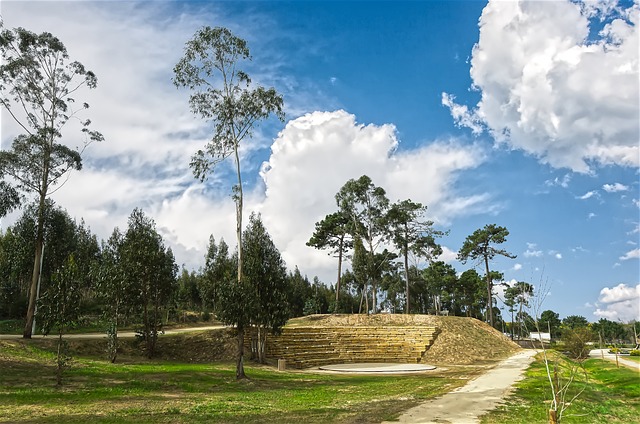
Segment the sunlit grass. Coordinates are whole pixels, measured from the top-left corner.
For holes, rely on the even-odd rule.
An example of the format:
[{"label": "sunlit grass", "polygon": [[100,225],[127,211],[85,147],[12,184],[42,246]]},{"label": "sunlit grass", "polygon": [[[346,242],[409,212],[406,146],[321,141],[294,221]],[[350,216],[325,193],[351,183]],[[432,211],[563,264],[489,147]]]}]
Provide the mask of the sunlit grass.
[{"label": "sunlit grass", "polygon": [[[637,371],[622,367],[617,368],[615,363],[598,359],[589,359],[583,364],[587,377],[586,381],[583,375],[576,375],[576,379],[570,386],[567,401],[575,395],[579,395],[566,410],[562,419],[562,423],[626,423],[637,422],[640,415],[640,376]],[[504,405],[483,417],[482,424],[505,423],[513,424],[547,423],[551,397],[551,391],[543,362],[539,357],[526,372],[526,378],[516,385],[517,389]],[[563,366],[566,371],[573,363],[564,361]]]},{"label": "sunlit grass", "polygon": [[65,375],[63,388],[56,388],[52,355],[35,347],[15,342],[0,342],[0,421],[77,422],[154,422],[209,422],[276,423],[377,422],[395,417],[404,410],[426,399],[434,397],[464,384],[474,373],[452,371],[400,376],[377,376],[326,374],[294,371],[278,372],[268,367],[248,365],[246,369],[250,381],[235,381],[235,365],[231,363],[199,364],[152,362],[129,364],[111,364],[105,361],[92,359],[76,359]]}]

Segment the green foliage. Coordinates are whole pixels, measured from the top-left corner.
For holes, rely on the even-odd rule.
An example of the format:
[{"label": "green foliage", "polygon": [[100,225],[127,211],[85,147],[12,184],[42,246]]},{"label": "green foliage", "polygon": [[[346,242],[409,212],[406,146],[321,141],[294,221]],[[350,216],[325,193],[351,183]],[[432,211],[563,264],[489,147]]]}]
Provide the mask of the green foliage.
[{"label": "green foliage", "polygon": [[542,332],[549,331],[552,338],[556,338],[560,336],[561,321],[559,318],[559,314],[551,310],[546,310],[542,312],[538,321],[539,329]]},{"label": "green foliage", "polygon": [[144,215],[142,211],[136,208],[129,217],[128,228],[123,238],[120,250],[120,259],[126,286],[131,288],[131,304],[135,307],[134,312],[139,316],[143,326],[140,330],[141,337],[145,340],[148,357],[153,356],[158,335],[162,330],[162,319],[176,288],[176,279],[177,269],[171,248],[165,248],[162,238],[156,231],[154,221]]},{"label": "green foliage", "polygon": [[[44,238],[45,213],[48,208],[46,201],[52,189],[64,181],[69,172],[82,168],[81,152],[70,148],[58,141],[62,136],[62,129],[71,118],[79,118],[78,112],[89,107],[86,103],[75,109],[74,93],[82,87],[95,88],[98,81],[94,73],[85,69],[79,61],[70,62],[66,48],[60,40],[47,32],[36,34],[23,28],[5,29],[0,21],[0,104],[20,127],[22,133],[15,137],[10,149],[0,150],[0,217],[20,205],[27,195],[36,195],[38,204],[34,255],[24,336],[30,339],[36,303],[36,291],[39,277]],[[104,140],[102,134],[90,129],[91,120],[79,120],[85,137],[85,145],[91,142]]]},{"label": "green foliage", "polygon": [[630,356],[640,356],[640,350],[636,349],[632,349],[629,353]]},{"label": "green foliage", "polygon": [[505,243],[509,232],[505,227],[498,226],[494,224],[488,224],[483,228],[477,230],[466,238],[459,252],[457,257],[460,262],[464,264],[469,260],[480,260],[484,262],[486,271],[486,289],[487,293],[486,302],[490,325],[494,327],[494,322],[492,310],[493,300],[493,281],[491,277],[491,272],[489,268],[489,261],[497,255],[513,258],[517,257],[503,249],[498,249],[493,245]]},{"label": "green foliage", "polygon": [[592,325],[592,329],[596,334],[600,334],[603,338],[603,342],[609,342],[618,343],[627,337],[627,332],[625,328],[621,323],[617,322],[611,321],[605,318],[600,318],[598,322],[597,322]]},{"label": "green foliage", "polygon": [[585,317],[576,315],[568,316],[562,320],[562,326],[563,330],[566,329],[572,330],[578,328],[587,327],[589,323]]},{"label": "green foliage", "polygon": [[243,237],[243,249],[245,253],[245,263],[243,273],[248,283],[252,285],[256,295],[256,308],[252,317],[252,324],[262,327],[273,333],[279,332],[289,318],[288,297],[288,283],[286,266],[279,252],[263,224],[260,215],[252,214],[249,219],[249,223]]},{"label": "green foliage", "polygon": [[229,255],[228,246],[223,238],[217,245],[214,237],[210,236],[209,243],[205,259],[205,266],[200,277],[197,282],[199,295],[204,309],[216,309],[218,302],[219,292],[220,286],[234,279],[234,273],[237,266],[237,257],[232,257]]},{"label": "green foliage", "polygon": [[[387,231],[386,213],[389,207],[389,201],[383,188],[375,186],[369,176],[363,175],[359,178],[348,180],[341,188],[335,197],[339,210],[352,221],[350,230],[355,242],[353,266],[359,261],[359,270],[356,275],[360,274],[360,281],[364,286],[366,311],[377,312],[377,285],[382,277],[382,270],[375,265],[380,262],[375,257],[379,246],[386,239]],[[369,306],[367,295],[368,287],[371,287],[372,302]],[[362,247],[360,258],[355,258],[358,254],[357,247],[359,239]]]},{"label": "green foliage", "polygon": [[312,295],[312,290],[310,282],[306,276],[303,277],[297,266],[296,266],[293,272],[288,274],[288,287],[289,285],[288,301],[290,312],[290,318],[299,317],[307,314],[308,310],[306,306],[306,302]]},{"label": "green foliage", "polygon": [[66,264],[54,273],[51,287],[40,300],[37,316],[40,320],[44,335],[49,334],[52,330],[58,333],[58,343],[56,364],[57,374],[57,384],[61,386],[63,372],[68,366],[71,359],[67,353],[67,345],[63,338],[64,333],[70,328],[74,327],[77,323],[80,311],[80,293],[81,281],[76,263],[71,255]]},{"label": "green foliage", "polygon": [[430,262],[442,254],[442,247],[436,242],[436,238],[443,236],[445,232],[433,230],[433,221],[425,220],[426,207],[407,199],[391,205],[386,215],[388,236],[390,240],[398,250],[403,260],[405,279],[405,312],[410,313],[410,285],[408,257],[410,253]]}]

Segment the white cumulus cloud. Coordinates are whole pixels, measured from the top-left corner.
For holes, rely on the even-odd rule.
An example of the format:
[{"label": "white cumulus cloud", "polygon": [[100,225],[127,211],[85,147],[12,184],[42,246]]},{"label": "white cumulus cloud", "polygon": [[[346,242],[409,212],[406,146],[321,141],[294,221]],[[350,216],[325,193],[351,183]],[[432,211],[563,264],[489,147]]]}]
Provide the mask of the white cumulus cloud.
[{"label": "white cumulus cloud", "polygon": [[627,322],[640,319],[640,283],[634,287],[622,283],[614,287],[606,287],[601,290],[598,303],[602,307],[598,307],[594,313],[594,315],[615,321],[619,321]]},{"label": "white cumulus cloud", "polygon": [[[431,143],[412,151],[398,151],[395,127],[391,125],[358,124],[354,115],[340,110],[333,112],[314,112],[289,122],[273,143],[271,157],[263,165],[261,174],[264,184],[264,199],[254,206],[262,214],[265,224],[289,265],[303,265],[308,274],[332,279],[336,262],[325,253],[304,245],[314,231],[314,224],[328,214],[336,210],[335,195],[348,179],[368,175],[376,186],[384,187],[391,202],[408,198],[427,206],[427,216],[438,224],[447,224],[459,216],[481,211],[490,198],[485,194],[462,196],[455,193],[453,185],[459,172],[479,165],[483,156],[478,149],[446,141]],[[456,253],[445,250],[444,261]]]},{"label": "white cumulus cloud", "polygon": [[640,258],[640,249],[634,249],[630,251],[629,251],[619,258],[621,260],[637,259]]},{"label": "white cumulus cloud", "polygon": [[624,191],[628,191],[629,187],[620,183],[615,183],[613,184],[604,184],[603,186],[603,190],[610,193]]},{"label": "white cumulus cloud", "polygon": [[[566,0],[552,1],[506,1],[490,0],[479,21],[480,38],[473,50],[471,61],[472,88],[481,92],[481,100],[473,109],[457,104],[451,95],[443,93],[443,103],[450,108],[454,120],[458,125],[467,126],[477,133],[481,125],[491,134],[497,144],[524,151],[555,167],[565,167],[578,172],[592,172],[594,165],[618,165],[636,167],[640,165],[639,130],[639,8],[638,1],[624,9],[612,7],[594,7]],[[590,39],[590,18],[599,18],[605,23],[596,40]]]}]

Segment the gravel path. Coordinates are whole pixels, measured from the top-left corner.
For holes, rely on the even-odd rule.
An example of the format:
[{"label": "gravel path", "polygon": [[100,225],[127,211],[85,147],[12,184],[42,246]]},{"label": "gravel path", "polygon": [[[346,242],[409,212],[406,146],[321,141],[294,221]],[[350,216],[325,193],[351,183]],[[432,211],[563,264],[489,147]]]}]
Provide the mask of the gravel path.
[{"label": "gravel path", "polygon": [[[440,397],[429,401],[407,411],[394,422],[428,424],[432,423],[443,424],[470,424],[479,422],[478,417],[495,408],[506,396],[515,382],[521,379],[524,372],[532,361],[537,351],[533,350],[523,350],[501,362],[495,367],[475,379],[470,381],[464,386]],[[391,421],[383,424],[391,424]]]}]

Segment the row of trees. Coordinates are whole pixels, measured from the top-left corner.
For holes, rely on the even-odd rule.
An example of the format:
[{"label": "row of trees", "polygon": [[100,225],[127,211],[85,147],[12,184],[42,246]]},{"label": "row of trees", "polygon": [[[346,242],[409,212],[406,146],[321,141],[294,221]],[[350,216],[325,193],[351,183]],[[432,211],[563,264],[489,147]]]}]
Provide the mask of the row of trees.
[{"label": "row of trees", "polygon": [[[355,280],[361,297],[359,311],[378,313],[379,288],[387,291],[385,309],[397,313],[401,307],[406,313],[419,311],[447,309],[461,315],[478,316],[478,273],[467,273],[458,279],[453,268],[435,260],[442,254],[442,249],[436,240],[447,233],[433,228],[433,221],[426,219],[426,207],[409,199],[391,203],[382,187],[376,186],[368,176],[364,175],[359,178],[347,181],[335,196],[337,210],[316,223],[315,230],[307,245],[320,249],[326,249],[338,259],[338,273],[335,305],[339,304],[343,276],[342,269],[344,260],[350,260],[352,272],[349,276]],[[486,292],[484,309],[488,321],[495,327],[493,283],[504,279],[501,274],[490,270],[489,263],[496,255],[515,258],[512,254],[495,246],[505,242],[509,233],[506,228],[491,224],[476,231],[466,239],[458,254],[458,258],[463,264],[472,259],[482,262],[486,271],[484,278]],[[516,294],[509,299],[515,304],[523,305],[524,299],[516,300]],[[522,292],[524,282],[513,289],[518,293]],[[399,288],[399,279],[404,280],[404,291]],[[417,268],[419,264],[427,265],[422,271]],[[415,264],[410,266],[409,257],[414,259]]]}]

